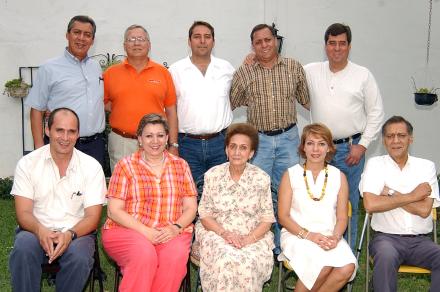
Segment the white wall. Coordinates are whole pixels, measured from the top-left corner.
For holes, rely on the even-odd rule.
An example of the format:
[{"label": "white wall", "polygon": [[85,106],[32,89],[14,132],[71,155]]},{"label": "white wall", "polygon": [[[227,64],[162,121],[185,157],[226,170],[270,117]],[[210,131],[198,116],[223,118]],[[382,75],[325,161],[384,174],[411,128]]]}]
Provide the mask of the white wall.
[{"label": "white wall", "polygon": [[[18,77],[18,66],[37,66],[47,59],[61,54],[66,43],[65,33],[68,20],[75,14],[87,14],[94,18],[98,26],[95,44],[90,54],[107,53],[123,54],[122,35],[126,27],[134,23],[144,25],[149,31],[152,42],[151,56],[155,61],[171,63],[187,55],[187,30],[194,20],[206,20],[214,26],[216,31],[216,43],[215,54],[230,61],[234,66],[238,66],[250,47],[249,32],[255,24],[263,22],[269,23],[276,22],[281,34],[286,37],[283,51],[284,55],[296,58],[303,63],[324,59],[323,34],[328,25],[334,22],[345,22],[351,26],[353,34],[351,60],[369,68],[377,79],[384,99],[386,118],[396,113],[407,117],[415,125],[415,142],[412,153],[440,163],[440,140],[438,136],[439,106],[421,107],[413,103],[410,75],[418,78],[421,87],[426,74],[424,68],[426,45],[428,13],[428,1],[398,0],[363,1],[359,0],[320,0],[310,1],[288,0],[213,0],[111,1],[0,0],[0,54],[2,61],[0,68],[0,86],[7,80]],[[2,95],[0,99],[0,177],[12,175],[16,163],[22,154],[21,133],[21,109],[19,101]],[[434,80],[427,85],[440,87],[440,0],[434,0],[432,29],[430,78]],[[307,123],[308,113],[300,109],[300,127]],[[382,149],[376,142],[370,149],[370,154],[381,153]],[[30,150],[32,143],[28,132],[26,138],[26,149]]]}]

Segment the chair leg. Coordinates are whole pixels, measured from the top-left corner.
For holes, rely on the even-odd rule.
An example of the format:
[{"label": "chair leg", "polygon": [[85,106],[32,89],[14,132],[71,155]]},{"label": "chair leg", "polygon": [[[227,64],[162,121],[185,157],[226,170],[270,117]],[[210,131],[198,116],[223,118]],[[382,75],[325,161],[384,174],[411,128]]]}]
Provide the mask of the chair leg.
[{"label": "chair leg", "polygon": [[280,292],[281,292],[281,288],[283,273],[283,262],[281,261],[279,261],[279,267],[278,284],[277,291]]},{"label": "chair leg", "polygon": [[120,281],[121,276],[120,269],[117,265],[115,265],[115,269],[114,284],[114,292],[118,292],[118,289]]},{"label": "chair leg", "polygon": [[197,267],[197,274],[196,281],[195,290],[193,291],[197,292],[199,290],[199,286],[201,291],[202,291],[201,285],[200,274],[200,267]]}]

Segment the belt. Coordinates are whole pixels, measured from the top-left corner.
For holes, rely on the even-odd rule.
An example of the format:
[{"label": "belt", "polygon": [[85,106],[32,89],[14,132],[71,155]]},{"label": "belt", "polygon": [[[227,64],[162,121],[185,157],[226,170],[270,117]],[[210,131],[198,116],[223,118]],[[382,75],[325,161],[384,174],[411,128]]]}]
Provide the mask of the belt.
[{"label": "belt", "polygon": [[345,138],[334,140],[333,141],[334,144],[339,144],[346,143],[350,141],[350,139],[352,140],[357,138],[361,136],[361,133],[357,133],[352,136]]},{"label": "belt", "polygon": [[224,134],[226,132],[227,128],[226,128],[218,132],[210,134],[197,135],[193,134],[185,133],[179,133],[179,135],[182,135],[193,139],[202,140],[208,140],[216,137],[220,135],[220,134]]},{"label": "belt", "polygon": [[112,128],[112,131],[117,134],[125,138],[136,139],[137,139],[137,136],[133,134],[117,129],[116,128]]},{"label": "belt", "polygon": [[268,131],[257,131],[260,133],[269,136],[273,136],[278,135],[287,131],[291,129],[295,126],[296,126],[296,123],[293,123],[291,124],[285,128],[281,129],[272,130]]},{"label": "belt", "polygon": [[431,235],[429,233],[427,234],[390,234],[377,231],[375,231],[375,234],[385,234],[397,236],[402,237],[406,237],[413,238],[418,237],[427,236]]},{"label": "belt", "polygon": [[103,132],[101,133],[97,133],[91,136],[82,137],[78,138],[77,143],[87,144],[88,143],[92,142],[101,137],[104,137],[104,133]]}]

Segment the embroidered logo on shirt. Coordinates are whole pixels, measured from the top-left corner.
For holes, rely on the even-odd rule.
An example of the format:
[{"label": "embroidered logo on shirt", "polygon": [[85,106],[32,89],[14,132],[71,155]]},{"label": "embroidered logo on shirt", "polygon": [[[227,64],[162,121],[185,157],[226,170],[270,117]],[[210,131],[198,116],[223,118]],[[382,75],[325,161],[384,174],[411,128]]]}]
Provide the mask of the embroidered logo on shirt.
[{"label": "embroidered logo on shirt", "polygon": [[155,80],[152,79],[148,80],[148,82],[158,84],[162,83],[161,82],[160,80]]}]

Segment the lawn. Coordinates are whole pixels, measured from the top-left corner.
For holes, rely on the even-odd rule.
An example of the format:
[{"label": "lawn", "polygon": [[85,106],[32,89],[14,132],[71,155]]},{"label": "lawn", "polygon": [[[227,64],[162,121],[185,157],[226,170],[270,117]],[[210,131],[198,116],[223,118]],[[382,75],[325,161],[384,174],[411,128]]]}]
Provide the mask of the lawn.
[{"label": "lawn", "polygon": [[[0,232],[1,236],[0,247],[0,291],[11,291],[10,280],[10,275],[8,269],[8,256],[13,244],[14,232],[16,225],[14,208],[12,200],[8,200],[0,199]],[[398,291],[406,291],[410,292],[417,291],[428,291],[430,278],[427,276],[418,276],[406,275],[404,276],[399,276],[399,287]],[[114,275],[114,268],[111,262],[102,250],[102,246],[100,244],[100,254],[101,264],[107,277],[105,284],[105,291],[113,291]],[[365,291],[365,270],[364,263],[365,253],[365,247],[363,247],[361,256],[360,265],[354,284],[353,291]],[[277,291],[278,267],[274,267],[271,281],[266,284],[263,291],[267,292],[272,291]],[[54,287],[48,287],[44,280],[43,291],[54,291]],[[196,271],[193,266],[191,270],[192,282],[195,282]],[[361,229],[363,221],[363,214],[359,223],[359,233]]]}]

